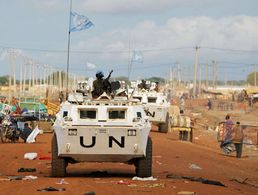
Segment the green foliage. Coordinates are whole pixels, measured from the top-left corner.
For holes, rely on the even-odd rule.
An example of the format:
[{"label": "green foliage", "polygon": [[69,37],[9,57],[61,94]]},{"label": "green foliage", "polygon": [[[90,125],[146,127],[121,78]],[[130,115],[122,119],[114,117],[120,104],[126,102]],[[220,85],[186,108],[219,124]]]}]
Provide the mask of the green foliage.
[{"label": "green foliage", "polygon": [[1,77],[0,78],[0,85],[3,86],[7,86],[9,83],[9,76],[3,76]]},{"label": "green foliage", "polygon": [[150,77],[152,78],[148,78],[144,80],[150,80],[148,81],[154,82],[165,83],[165,79],[158,77]]},{"label": "green foliage", "polygon": [[258,72],[251,72],[253,73],[250,73],[247,77],[247,81],[249,84],[254,86],[255,84],[255,73],[256,73],[256,84],[258,84]]}]

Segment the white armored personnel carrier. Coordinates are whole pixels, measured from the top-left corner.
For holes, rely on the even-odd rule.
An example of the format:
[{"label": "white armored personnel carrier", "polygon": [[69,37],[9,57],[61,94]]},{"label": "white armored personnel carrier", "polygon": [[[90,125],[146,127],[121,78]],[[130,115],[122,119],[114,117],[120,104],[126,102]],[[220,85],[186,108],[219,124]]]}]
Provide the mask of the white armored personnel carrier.
[{"label": "white armored personnel carrier", "polygon": [[66,168],[69,163],[86,162],[121,162],[135,165],[136,169],[136,175],[139,177],[148,177],[152,175],[152,142],[149,136],[151,125],[146,115],[142,105],[137,101],[129,101],[123,97],[111,99],[104,94],[97,99],[83,100],[82,96],[77,94],[70,95],[67,102],[63,103],[56,117],[56,120],[53,126],[54,132],[52,143],[52,176],[59,177],[65,176],[66,172]]},{"label": "white armored personnel carrier", "polygon": [[169,108],[170,104],[167,100],[165,95],[163,93],[157,92],[154,90],[150,90],[140,89],[142,90],[138,90],[133,93],[132,97],[136,99],[139,99],[141,103],[145,106],[145,110],[148,116],[149,116],[149,120],[154,124],[158,126],[158,130],[163,133],[167,133],[169,128]]}]

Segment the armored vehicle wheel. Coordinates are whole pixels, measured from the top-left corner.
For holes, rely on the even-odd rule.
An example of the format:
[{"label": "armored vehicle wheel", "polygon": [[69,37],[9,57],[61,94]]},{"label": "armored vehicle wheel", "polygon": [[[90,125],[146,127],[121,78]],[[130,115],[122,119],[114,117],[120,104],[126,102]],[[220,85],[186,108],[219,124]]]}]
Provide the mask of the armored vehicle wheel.
[{"label": "armored vehicle wheel", "polygon": [[159,132],[163,133],[167,133],[169,128],[169,115],[167,112],[166,118],[166,122],[161,124],[160,123],[158,127],[159,131]]},{"label": "armored vehicle wheel", "polygon": [[148,177],[152,176],[152,141],[150,137],[148,137],[148,139],[146,149],[146,157],[142,158],[137,160],[135,164],[136,168],[136,175],[139,177]]},{"label": "armored vehicle wheel", "polygon": [[3,133],[4,129],[2,127],[0,130],[0,140],[3,144],[4,140],[4,131]]},{"label": "armored vehicle wheel", "polygon": [[66,173],[66,164],[67,166],[65,159],[63,158],[58,157],[58,150],[56,134],[55,133],[52,139],[52,167],[51,165],[52,169],[52,176],[55,177],[64,177]]}]

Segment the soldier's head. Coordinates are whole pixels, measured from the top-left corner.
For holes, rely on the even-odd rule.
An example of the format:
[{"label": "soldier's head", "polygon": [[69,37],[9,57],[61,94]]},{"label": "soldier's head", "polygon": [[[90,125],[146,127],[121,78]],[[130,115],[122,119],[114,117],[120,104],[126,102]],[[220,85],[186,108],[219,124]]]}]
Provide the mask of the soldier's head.
[{"label": "soldier's head", "polygon": [[103,72],[102,71],[98,71],[96,74],[96,78],[98,79],[102,79],[104,76]]}]

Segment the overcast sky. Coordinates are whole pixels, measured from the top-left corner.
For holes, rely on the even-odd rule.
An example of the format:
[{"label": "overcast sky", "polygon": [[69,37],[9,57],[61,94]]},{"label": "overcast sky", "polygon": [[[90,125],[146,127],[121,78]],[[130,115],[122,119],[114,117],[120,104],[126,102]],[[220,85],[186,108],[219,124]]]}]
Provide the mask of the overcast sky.
[{"label": "overcast sky", "polygon": [[[188,68],[192,72],[195,56],[195,46],[200,46],[199,64],[209,64],[209,75],[211,75],[211,64],[212,60],[218,61],[219,79],[244,79],[254,68],[253,64],[258,64],[258,0],[73,0],[72,10],[89,18],[95,25],[89,29],[71,33],[70,72],[82,75],[93,76],[97,70],[103,70],[106,75],[112,68],[114,71],[113,76],[128,76],[128,63],[133,50],[142,51],[143,57],[143,63],[132,63],[131,79],[155,76],[167,78],[170,67],[176,67],[177,62],[185,72],[184,76],[188,75]],[[66,70],[69,14],[70,0],[0,0],[0,22],[1,26],[0,37],[0,62],[1,68],[0,75],[9,74],[8,48],[15,48],[20,57],[25,56],[43,64],[48,64],[58,69]]]}]

